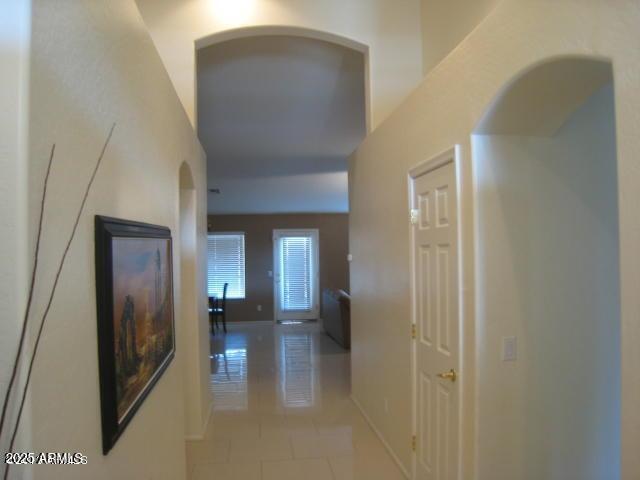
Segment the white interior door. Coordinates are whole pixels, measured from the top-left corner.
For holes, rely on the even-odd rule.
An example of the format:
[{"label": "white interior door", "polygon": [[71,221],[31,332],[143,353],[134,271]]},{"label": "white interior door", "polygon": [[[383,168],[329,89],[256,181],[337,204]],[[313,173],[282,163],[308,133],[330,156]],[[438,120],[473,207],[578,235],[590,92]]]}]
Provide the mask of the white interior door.
[{"label": "white interior door", "polygon": [[459,436],[459,331],[458,282],[457,195],[454,163],[451,161],[414,179],[412,196],[413,208],[413,245],[415,300],[414,308],[416,325],[415,354],[415,407],[416,423],[415,462],[416,480],[458,480]]},{"label": "white interior door", "polygon": [[310,229],[306,230],[274,230],[274,290],[275,320],[310,320],[319,318],[319,267],[318,230]]}]

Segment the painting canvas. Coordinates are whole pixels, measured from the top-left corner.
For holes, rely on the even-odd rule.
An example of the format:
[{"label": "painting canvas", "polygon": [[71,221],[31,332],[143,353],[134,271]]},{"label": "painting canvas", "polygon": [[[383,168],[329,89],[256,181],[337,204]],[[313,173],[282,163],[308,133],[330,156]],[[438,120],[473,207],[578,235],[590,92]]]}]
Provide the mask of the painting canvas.
[{"label": "painting canvas", "polygon": [[102,406],[103,450],[106,455],[115,442],[173,358],[175,349],[174,334],[171,237],[168,228],[97,216],[96,221],[96,241],[98,316],[101,398]]}]

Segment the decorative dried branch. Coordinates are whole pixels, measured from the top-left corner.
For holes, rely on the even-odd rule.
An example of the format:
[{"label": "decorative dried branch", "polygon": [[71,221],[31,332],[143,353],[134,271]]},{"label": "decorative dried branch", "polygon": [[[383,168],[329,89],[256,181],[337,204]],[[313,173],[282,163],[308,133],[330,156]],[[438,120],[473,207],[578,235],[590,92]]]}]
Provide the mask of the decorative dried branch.
[{"label": "decorative dried branch", "polygon": [[[42,316],[30,360],[25,383],[22,393],[20,404],[17,415],[8,451],[12,451],[20,424],[22,414],[28,391],[31,376],[41,337],[55,294],[64,264],[77,230],[90,190],[95,179],[96,175],[114,131],[116,124],[114,123],[111,128],[101,151],[88,184],[85,191],[81,204],[77,213],[73,227],[60,261],[46,307]],[[8,463],[4,476],[4,480],[8,480],[9,469],[10,465]]]},{"label": "decorative dried branch", "polygon": [[40,206],[39,217],[33,265],[30,281],[28,295],[23,319],[18,347],[15,357],[11,377],[5,394],[0,421],[0,438],[2,438],[7,410],[11,394],[17,374],[19,362],[25,341],[28,320],[32,304],[35,282],[37,274],[43,219],[48,183],[55,151],[55,144],[53,144],[51,150],[45,177],[42,196]]}]

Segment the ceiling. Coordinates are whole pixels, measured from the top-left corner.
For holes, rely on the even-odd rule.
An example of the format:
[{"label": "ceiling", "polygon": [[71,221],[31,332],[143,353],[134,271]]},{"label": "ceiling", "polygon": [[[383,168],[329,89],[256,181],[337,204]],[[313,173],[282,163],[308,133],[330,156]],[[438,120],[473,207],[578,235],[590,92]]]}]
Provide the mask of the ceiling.
[{"label": "ceiling", "polygon": [[364,57],[362,53],[324,41],[293,36],[262,36],[232,40],[206,47],[197,51],[198,133],[208,159],[208,189],[220,189],[220,194],[208,193],[208,213],[224,214],[244,213],[348,212],[347,158],[365,137]]}]

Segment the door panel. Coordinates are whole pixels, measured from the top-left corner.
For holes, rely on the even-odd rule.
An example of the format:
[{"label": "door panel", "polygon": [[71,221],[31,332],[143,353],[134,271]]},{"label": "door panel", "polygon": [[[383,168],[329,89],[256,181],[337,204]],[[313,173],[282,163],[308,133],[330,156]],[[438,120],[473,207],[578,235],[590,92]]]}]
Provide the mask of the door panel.
[{"label": "door panel", "polygon": [[423,294],[418,296],[419,306],[419,321],[422,325],[419,329],[421,341],[429,347],[432,343],[432,318],[428,300],[430,293],[431,284],[429,276],[431,265],[431,253],[429,245],[420,245],[419,277],[418,288]]},{"label": "door panel", "polygon": [[417,222],[413,229],[415,272],[415,303],[417,338],[415,350],[416,400],[416,479],[421,480],[457,480],[458,460],[459,390],[459,379],[440,378],[437,374],[448,372],[452,369],[459,373],[459,328],[458,284],[457,205],[454,162],[450,162],[413,180],[413,206],[418,209]]},{"label": "door panel", "polygon": [[429,447],[433,444],[432,413],[432,382],[430,378],[422,374],[420,375],[419,406],[420,404],[419,423],[422,427],[419,432],[417,443],[419,455],[419,459],[421,466],[426,472],[431,473],[433,466],[433,449]]},{"label": "door panel", "polygon": [[448,479],[453,466],[451,465],[449,453],[451,446],[451,432],[452,394],[448,387],[440,383],[437,388],[436,412],[437,424],[437,438],[436,442],[437,458],[436,479]]},{"label": "door panel", "polygon": [[450,275],[449,268],[450,262],[448,245],[438,245],[437,264],[437,293],[436,297],[438,332],[438,349],[442,354],[450,356],[450,337],[451,321],[449,313],[449,307],[451,302],[449,281]]}]

